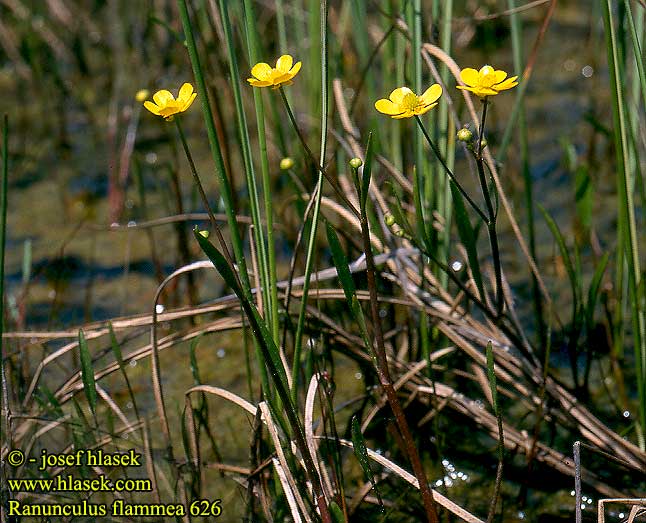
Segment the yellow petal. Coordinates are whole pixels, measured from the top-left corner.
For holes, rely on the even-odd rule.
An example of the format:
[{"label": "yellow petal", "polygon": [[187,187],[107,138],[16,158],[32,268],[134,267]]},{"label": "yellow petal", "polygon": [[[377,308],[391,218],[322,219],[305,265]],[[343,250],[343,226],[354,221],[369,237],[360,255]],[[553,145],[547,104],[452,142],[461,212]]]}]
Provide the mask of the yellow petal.
[{"label": "yellow petal", "polygon": [[498,94],[498,91],[490,87],[485,87],[481,86],[476,88],[473,91],[476,95],[482,98],[486,96],[493,96]]},{"label": "yellow petal", "polygon": [[270,79],[273,69],[266,63],[261,62],[254,65],[251,71],[252,76],[262,81],[266,81]]},{"label": "yellow petal", "polygon": [[179,106],[174,102],[165,107],[160,109],[159,114],[165,118],[166,118],[173,115],[178,113],[180,110]]},{"label": "yellow petal", "polygon": [[289,72],[292,67],[293,63],[293,59],[291,55],[286,54],[279,57],[276,63],[276,68],[283,73]]},{"label": "yellow petal", "polygon": [[479,72],[472,68],[466,68],[461,70],[460,77],[463,83],[467,85],[472,86],[477,85],[478,82]]},{"label": "yellow petal", "polygon": [[499,70],[494,71],[495,80],[494,84],[498,84],[504,81],[507,77],[507,73],[505,71]]},{"label": "yellow petal", "polygon": [[422,115],[438,105],[437,103],[433,103],[431,104],[426,106],[422,106],[418,108],[413,112],[418,115]]},{"label": "yellow petal", "polygon": [[153,99],[157,105],[161,108],[165,106],[169,101],[174,101],[174,96],[167,90],[160,90],[153,95]]},{"label": "yellow petal", "polygon": [[375,106],[376,110],[384,114],[389,115],[393,115],[398,114],[402,112],[399,107],[390,100],[384,99],[380,99],[375,102]]},{"label": "yellow petal", "polygon": [[156,115],[159,115],[159,107],[152,102],[150,101],[145,101],[144,103],[144,107],[150,111],[152,113]]},{"label": "yellow petal", "polygon": [[506,90],[516,86],[518,84],[517,80],[518,76],[514,76],[514,77],[509,78],[503,82],[493,86],[493,88],[499,91],[502,90]]},{"label": "yellow petal", "polygon": [[274,84],[279,86],[283,84],[287,84],[291,80],[292,76],[288,73],[285,74],[279,77],[274,80]]},{"label": "yellow petal", "polygon": [[299,72],[301,68],[302,62],[298,61],[289,71],[289,75],[290,74],[292,78]]},{"label": "yellow petal", "polygon": [[192,96],[193,92],[193,86],[189,83],[184,83],[181,87],[178,94],[177,101],[183,104]]},{"label": "yellow petal", "polygon": [[494,69],[492,66],[488,65],[485,65],[480,69],[479,74],[482,76],[486,76],[490,74],[494,73]]},{"label": "yellow petal", "polygon": [[400,119],[412,117],[414,114],[412,111],[408,110],[400,114],[392,115],[392,118],[396,119]]},{"label": "yellow petal", "polygon": [[400,87],[392,91],[389,97],[391,101],[398,105],[402,103],[403,100],[406,95],[412,93],[411,89],[405,87]]},{"label": "yellow petal", "polygon": [[252,86],[257,87],[264,87],[272,85],[272,82],[263,80],[259,80],[254,78],[248,78],[247,80]]},{"label": "yellow petal", "polygon": [[442,87],[436,83],[431,86],[419,97],[421,101],[424,105],[428,105],[434,103],[439,99],[442,94]]},{"label": "yellow petal", "polygon": [[181,110],[182,112],[187,110],[193,102],[197,95],[197,93],[193,93],[186,102],[185,101],[181,107]]}]

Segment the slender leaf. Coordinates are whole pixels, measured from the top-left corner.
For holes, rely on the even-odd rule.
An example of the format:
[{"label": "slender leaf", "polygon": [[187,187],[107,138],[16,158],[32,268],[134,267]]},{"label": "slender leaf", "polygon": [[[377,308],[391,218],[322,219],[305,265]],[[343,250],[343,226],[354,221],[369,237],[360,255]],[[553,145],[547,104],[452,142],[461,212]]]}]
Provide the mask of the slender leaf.
[{"label": "slender leaf", "polygon": [[382,499],[378,489],[374,474],[371,468],[367,448],[363,434],[362,434],[358,418],[354,415],[351,421],[351,426],[353,449],[355,455],[363,471],[365,477],[371,484],[383,509]]},{"label": "slender leaf", "polygon": [[231,287],[240,300],[243,308],[247,314],[254,335],[262,347],[266,349],[266,354],[271,360],[266,362],[275,380],[280,380],[286,388],[287,386],[287,380],[285,371],[280,358],[279,353],[264,319],[260,315],[254,304],[247,299],[247,296],[240,285],[236,276],[224,257],[208,240],[208,239],[199,232],[196,227],[194,231],[194,235],[204,252],[214,265],[229,287]]},{"label": "slender leaf", "polygon": [[611,253],[606,252],[599,261],[595,269],[595,271],[588,290],[588,295],[586,307],[586,325],[589,330],[592,325],[594,313],[600,288],[601,281],[609,260],[609,254]]},{"label": "slender leaf", "polygon": [[366,148],[365,161],[363,167],[360,200],[360,205],[363,210],[365,208],[367,201],[369,187],[371,179],[372,171],[373,148],[372,143],[372,132],[370,132],[368,138]]},{"label": "slender leaf", "polygon": [[468,216],[464,203],[462,195],[452,180],[449,180],[452,194],[459,236],[466,249],[472,274],[481,297],[484,301],[484,286],[478,258],[477,241],[477,236]]},{"label": "slender leaf", "polygon": [[84,386],[84,391],[93,415],[96,416],[97,394],[93,368],[92,359],[83,331],[79,330],[78,338],[79,342],[80,357],[82,378]]}]

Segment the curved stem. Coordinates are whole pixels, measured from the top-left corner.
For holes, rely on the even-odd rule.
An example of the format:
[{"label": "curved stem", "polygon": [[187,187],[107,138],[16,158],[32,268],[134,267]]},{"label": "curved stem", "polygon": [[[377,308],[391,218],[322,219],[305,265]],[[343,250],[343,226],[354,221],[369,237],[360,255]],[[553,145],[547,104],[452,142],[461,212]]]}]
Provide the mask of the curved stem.
[{"label": "curved stem", "polygon": [[455,184],[459,191],[485,223],[489,220],[483,211],[479,207],[468,194],[458,181],[442,156],[441,152],[431,138],[418,115],[414,116],[427,141],[449,177]]},{"label": "curved stem", "polygon": [[349,210],[360,220],[360,213],[348,199],[345,195],[342,190],[330,175],[326,171],[322,163],[319,164],[308,145],[296,121],[282,86],[278,89],[288,114],[289,118],[305,151],[308,158],[316,167],[320,175],[324,176]]}]

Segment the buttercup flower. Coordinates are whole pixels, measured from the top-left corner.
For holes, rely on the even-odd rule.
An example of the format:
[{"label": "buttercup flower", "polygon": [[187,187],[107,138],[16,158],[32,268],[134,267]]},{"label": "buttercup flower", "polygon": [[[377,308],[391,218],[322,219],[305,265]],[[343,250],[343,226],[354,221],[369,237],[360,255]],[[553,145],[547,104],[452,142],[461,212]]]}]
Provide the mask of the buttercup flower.
[{"label": "buttercup flower", "polygon": [[190,106],[197,95],[194,91],[193,86],[189,83],[184,83],[180,89],[176,100],[172,93],[166,90],[157,91],[153,96],[154,103],[150,101],[144,101],[144,107],[154,114],[164,117],[166,120],[170,120],[172,116],[178,113],[186,111]]},{"label": "buttercup flower", "polygon": [[422,115],[437,105],[437,101],[442,93],[442,87],[438,84],[433,84],[419,97],[407,87],[401,87],[396,89],[390,94],[389,99],[381,99],[375,102],[375,108],[380,112],[396,119],[407,118],[417,115]]},{"label": "buttercup flower", "polygon": [[490,65],[485,65],[478,71],[472,68],[466,68],[461,71],[460,77],[465,86],[458,85],[457,88],[471,91],[479,97],[483,98],[496,95],[503,91],[514,87],[519,84],[517,83],[518,76],[507,78],[507,72],[500,70],[495,70]]},{"label": "buttercup flower", "polygon": [[263,62],[255,64],[251,71],[252,78],[246,79],[253,87],[265,87],[270,86],[275,89],[283,85],[290,85],[293,77],[299,72],[301,65],[300,61],[293,65],[293,59],[291,55],[283,55],[276,61],[276,67],[272,68],[269,64]]}]

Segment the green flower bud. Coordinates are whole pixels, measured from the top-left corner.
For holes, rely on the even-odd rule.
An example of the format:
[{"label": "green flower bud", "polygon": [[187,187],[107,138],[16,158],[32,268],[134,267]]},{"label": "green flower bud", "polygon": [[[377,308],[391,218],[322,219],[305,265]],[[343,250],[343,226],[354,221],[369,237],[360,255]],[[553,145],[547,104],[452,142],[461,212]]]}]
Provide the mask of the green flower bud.
[{"label": "green flower bud", "polygon": [[403,237],[404,235],[404,230],[402,229],[398,229],[394,234],[398,237]]},{"label": "green flower bud", "polygon": [[198,232],[202,237],[207,238],[209,237],[209,231],[207,230],[203,230]]},{"label": "green flower bud", "polygon": [[363,164],[362,160],[360,158],[354,157],[356,158],[352,158],[349,162],[350,167],[352,167],[353,169],[357,169],[360,168]]},{"label": "green flower bud", "polygon": [[291,169],[294,165],[294,160],[290,157],[286,157],[280,160],[280,169],[283,170],[287,170]]},{"label": "green flower bud", "polygon": [[465,142],[469,142],[473,139],[473,134],[467,127],[460,129],[457,133],[457,139],[460,141]]},{"label": "green flower bud", "polygon": [[384,220],[386,224],[388,227],[392,227],[396,222],[394,216],[391,214],[387,214],[384,216]]},{"label": "green flower bud", "polygon": [[488,144],[487,140],[483,138],[481,141],[481,148],[484,149],[486,148]]}]

